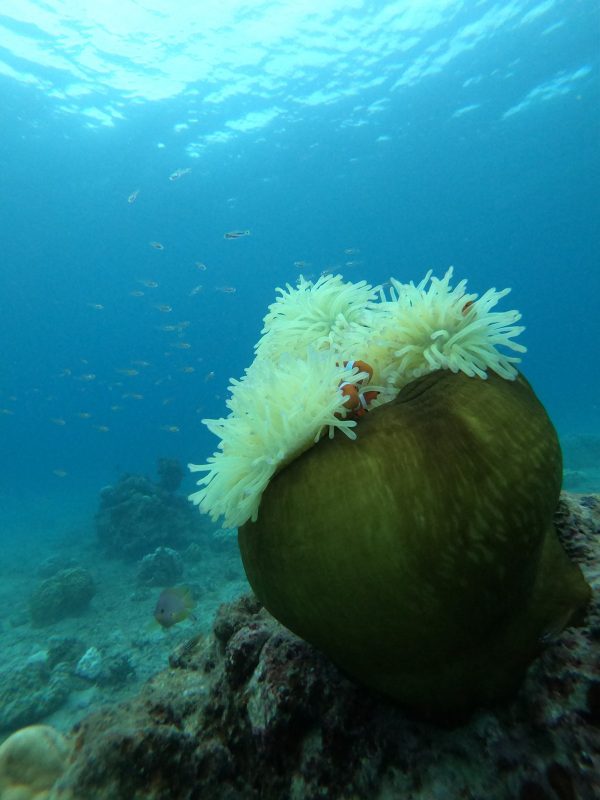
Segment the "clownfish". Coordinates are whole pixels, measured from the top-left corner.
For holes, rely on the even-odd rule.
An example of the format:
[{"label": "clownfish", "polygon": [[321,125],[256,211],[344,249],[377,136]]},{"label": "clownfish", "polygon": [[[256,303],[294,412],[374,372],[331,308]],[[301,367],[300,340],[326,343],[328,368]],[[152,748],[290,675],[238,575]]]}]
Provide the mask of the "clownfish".
[{"label": "clownfish", "polygon": [[344,402],[344,407],[352,411],[360,406],[360,398],[357,387],[356,385],[348,382],[342,382],[338,387],[341,393],[346,399]]},{"label": "clownfish", "polygon": [[[361,360],[353,360],[351,361],[344,361],[343,363],[345,367],[351,368],[357,368],[359,372],[363,372],[367,374],[366,383],[369,383],[372,378],[373,374],[373,370],[371,366],[365,362]],[[361,386],[365,381],[365,379],[360,379],[357,383]]]},{"label": "clownfish", "polygon": [[364,386],[369,383],[373,375],[373,370],[371,366],[362,360],[344,361],[344,367],[357,368],[360,373],[365,373],[367,377],[358,379],[354,382],[342,382],[338,387],[342,395],[346,398],[344,402],[344,407],[348,410],[346,417],[357,420],[366,414],[368,410],[368,405],[378,396],[379,392],[374,390],[364,390]]}]

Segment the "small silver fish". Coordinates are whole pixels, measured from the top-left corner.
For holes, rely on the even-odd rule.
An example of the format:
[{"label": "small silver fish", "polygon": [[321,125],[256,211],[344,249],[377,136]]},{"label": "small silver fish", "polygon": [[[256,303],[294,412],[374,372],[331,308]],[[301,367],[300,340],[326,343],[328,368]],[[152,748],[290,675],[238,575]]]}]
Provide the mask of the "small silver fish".
[{"label": "small silver fish", "polygon": [[191,168],[179,168],[169,175],[169,181],[173,182],[179,179],[185,175],[191,172]]}]

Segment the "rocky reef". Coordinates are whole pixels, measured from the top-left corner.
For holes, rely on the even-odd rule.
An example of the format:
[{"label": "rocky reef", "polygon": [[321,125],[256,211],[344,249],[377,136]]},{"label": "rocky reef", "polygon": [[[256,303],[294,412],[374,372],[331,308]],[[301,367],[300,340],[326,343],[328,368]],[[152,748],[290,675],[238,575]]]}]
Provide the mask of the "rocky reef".
[{"label": "rocky reef", "polygon": [[82,613],[87,609],[96,589],[93,578],[87,569],[80,567],[74,567],[60,570],[40,583],[30,598],[29,607],[32,624],[37,627],[43,627],[69,616],[76,616]]},{"label": "rocky reef", "polygon": [[0,745],[0,799],[5,800],[46,800],[50,789],[64,770],[69,751],[68,744],[62,735],[49,726],[36,725],[19,730]]},{"label": "rocky reef", "polygon": [[424,719],[408,715],[404,709],[348,680],[325,656],[278,624],[251,595],[220,608],[210,634],[192,637],[171,654],[168,668],[153,677],[134,700],[93,713],[71,732],[71,755],[67,768],[50,793],[51,800],[199,800],[318,800],[325,797],[340,800],[435,800],[465,798],[499,800],[596,800],[600,785],[600,496],[563,496],[555,520],[569,557],[578,562],[594,592],[582,626],[548,632],[540,657],[530,667],[521,688],[511,702],[495,708],[481,708],[466,718]]},{"label": "rocky reef", "polygon": [[141,561],[138,568],[137,581],[140,585],[153,587],[160,586],[166,587],[178,582],[183,574],[184,568],[184,564],[180,554],[171,548],[159,547],[152,553],[147,554]]},{"label": "rocky reef", "polygon": [[[13,665],[0,671],[0,738],[22,727],[38,723],[63,707],[73,695],[90,686],[101,686],[111,690],[121,687],[134,679],[135,670],[127,653],[119,651],[114,645],[100,650],[94,646],[86,647],[83,641],[72,637],[51,636],[47,641],[46,648],[33,653],[22,666],[17,667]],[[4,799],[0,793],[0,800]]]},{"label": "rocky reef", "polygon": [[126,474],[114,485],[107,486],[101,491],[99,507],[96,516],[96,530],[99,541],[108,555],[129,559],[140,558],[160,547],[182,549],[204,529],[199,515],[187,498],[176,493],[183,474],[179,462],[168,459],[160,459],[158,466],[158,482],[142,475]]},{"label": "rocky reef", "polygon": [[19,669],[11,669],[0,672],[0,735],[4,733],[33,723],[57,710],[67,700],[71,686],[67,663],[50,664],[47,660],[33,658]]}]

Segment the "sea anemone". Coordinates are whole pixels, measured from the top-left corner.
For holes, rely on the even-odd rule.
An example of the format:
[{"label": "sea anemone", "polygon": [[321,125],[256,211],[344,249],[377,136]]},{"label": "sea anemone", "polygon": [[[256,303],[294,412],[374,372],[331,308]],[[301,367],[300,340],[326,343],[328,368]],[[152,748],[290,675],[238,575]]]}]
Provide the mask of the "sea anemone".
[{"label": "sea anemone", "polygon": [[338,666],[364,684],[417,710],[433,715],[463,711],[509,698],[549,632],[555,633],[578,619],[591,594],[579,568],[567,559],[552,525],[561,485],[561,455],[556,433],[543,407],[522,375],[508,381],[491,372],[486,381],[439,369],[406,385],[394,400],[372,411],[360,423],[356,442],[341,437],[320,441],[276,474],[263,494],[259,519],[240,528],[238,536],[245,571],[257,597],[280,622],[327,654]]},{"label": "sea anemone", "polygon": [[341,383],[356,379],[359,370],[339,364],[333,350],[318,351],[310,346],[302,358],[284,352],[276,361],[258,357],[241,380],[231,380],[228,404],[231,413],[225,418],[203,421],[211,431],[220,438],[219,450],[202,465],[190,465],[190,471],[208,473],[197,484],[204,487],[189,497],[216,520],[222,514],[225,527],[237,527],[249,519],[256,520],[262,493],[276,471],[316,442],[327,428],[331,438],[335,430],[341,430],[348,438],[355,438],[355,421],[346,418],[345,399],[338,388]]},{"label": "sea anemone", "polygon": [[366,685],[426,712],[455,711],[499,700],[513,691],[548,631],[556,631],[576,617],[589,599],[589,587],[560,547],[552,522],[560,490],[562,464],[557,435],[542,405],[515,366],[524,347],[513,340],[522,330],[518,311],[492,311],[509,290],[467,294],[465,280],[451,288],[452,268],[440,280],[428,274],[417,286],[392,279],[389,297],[365,283],[344,283],[341,276],[325,276],[314,284],[301,278],[296,289],[288,285],[269,309],[254,361],[241,380],[231,380],[227,418],[203,421],[221,440],[209,462],[190,469],[206,473],[191,499],[215,519],[222,515],[227,527],[239,527],[238,538],[248,579],[260,601],[282,623],[326,652],[337,664]]},{"label": "sea anemone", "polygon": [[527,348],[514,340],[525,328],[515,324],[522,316],[517,310],[499,312],[491,310],[511,291],[490,289],[481,296],[466,293],[466,280],[462,280],[453,289],[450,283],[454,270],[451,266],[440,281],[429,271],[421,282],[404,284],[391,278],[390,300],[383,295],[380,303],[370,308],[368,323],[373,354],[368,350],[373,362],[381,364],[381,379],[399,389],[407,382],[437,369],[446,369],[485,379],[490,369],[505,379],[514,379],[518,373],[514,365],[521,361],[519,357],[505,353],[501,348],[523,353]]},{"label": "sea anemone", "polygon": [[524,329],[514,324],[521,318],[517,311],[495,312],[490,311],[509,290],[490,289],[481,298],[465,292],[466,280],[451,288],[452,267],[441,280],[431,277],[431,270],[417,286],[391,279],[390,297],[363,281],[357,283],[345,282],[341,275],[324,275],[314,283],[300,276],[296,287],[287,284],[267,311],[254,362],[241,380],[231,380],[228,417],[215,420],[202,420],[220,440],[219,449],[202,465],[190,465],[190,470],[207,472],[191,499],[214,519],[222,516],[226,527],[234,527],[257,518],[261,495],[275,472],[318,440],[326,426],[331,437],[337,427],[353,439],[355,421],[348,416],[339,384],[358,380],[355,372],[345,370],[344,363],[363,358],[373,367],[373,377],[369,384],[371,409],[393,400],[400,388],[415,378],[439,368],[485,378],[489,369],[508,379],[515,379],[518,357],[501,353],[499,346],[522,353],[526,348],[512,340]]},{"label": "sea anemone", "polygon": [[345,333],[349,326],[363,327],[371,303],[376,299],[378,291],[364,281],[356,283],[344,282],[342,275],[322,275],[315,283],[300,276],[296,288],[287,283],[286,289],[277,288],[279,295],[269,308],[264,320],[262,336],[255,348],[258,358],[267,358],[287,353],[304,357],[308,347],[318,349],[331,348],[343,355]]}]

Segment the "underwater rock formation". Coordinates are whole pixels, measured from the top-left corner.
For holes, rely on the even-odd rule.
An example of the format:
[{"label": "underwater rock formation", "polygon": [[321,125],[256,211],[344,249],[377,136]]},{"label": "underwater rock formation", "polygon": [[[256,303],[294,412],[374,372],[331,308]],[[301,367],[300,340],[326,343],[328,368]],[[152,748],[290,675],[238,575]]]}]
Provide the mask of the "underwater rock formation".
[{"label": "underwater rock formation", "polygon": [[135,676],[135,670],[128,655],[124,653],[118,653],[109,656],[100,652],[96,647],[92,646],[86,650],[73,669],[74,675],[85,681],[105,686],[117,686],[122,685]]},{"label": "underwater rock formation", "polygon": [[159,477],[158,484],[161,488],[168,492],[175,492],[180,487],[185,473],[183,468],[178,459],[162,457],[158,459],[157,472]]},{"label": "underwater rock formation", "polygon": [[202,529],[202,523],[186,498],[141,475],[125,475],[113,486],[107,486],[101,491],[99,508],[96,517],[96,528],[98,539],[109,555],[131,559],[143,556],[159,547],[184,548]]},{"label": "underwater rock formation", "polygon": [[88,570],[80,567],[61,570],[42,582],[33,593],[29,602],[29,606],[32,624],[36,627],[46,626],[66,617],[79,615],[86,610],[96,591],[93,579]]},{"label": "underwater rock formation", "polygon": [[34,661],[20,668],[12,668],[0,673],[0,732],[12,731],[20,727],[32,724],[41,720],[61,707],[68,697],[71,687],[70,671],[67,664],[61,662],[51,667],[46,661]]},{"label": "underwater rock formation", "polygon": [[114,800],[118,798],[153,800],[296,800],[362,800],[484,797],[488,800],[526,800],[530,798],[596,800],[600,783],[600,665],[597,654],[600,643],[600,495],[578,498],[563,495],[556,519],[564,548],[580,565],[594,592],[582,626],[548,633],[541,656],[528,668],[523,686],[511,700],[495,708],[478,709],[467,719],[446,719],[442,725],[407,715],[402,708],[360,686],[341,673],[325,656],[277,623],[253,597],[220,607],[210,636],[196,635],[170,655],[170,668],[156,675],[133,701],[95,712],[73,730],[70,763],[50,794],[51,800]]},{"label": "underwater rock formation", "polygon": [[156,587],[160,586],[166,587],[178,582],[183,574],[183,561],[179,553],[171,548],[163,547],[159,547],[152,553],[147,554],[141,561],[138,569],[137,578],[138,583],[145,586]]},{"label": "underwater rock formation", "polygon": [[63,553],[57,553],[46,558],[39,566],[37,570],[38,577],[43,578],[48,578],[60,571],[78,566],[75,559]]},{"label": "underwater rock formation", "polygon": [[64,769],[68,754],[68,744],[62,735],[49,726],[36,725],[18,731],[8,738],[0,747],[0,800],[46,800],[49,791]]}]

